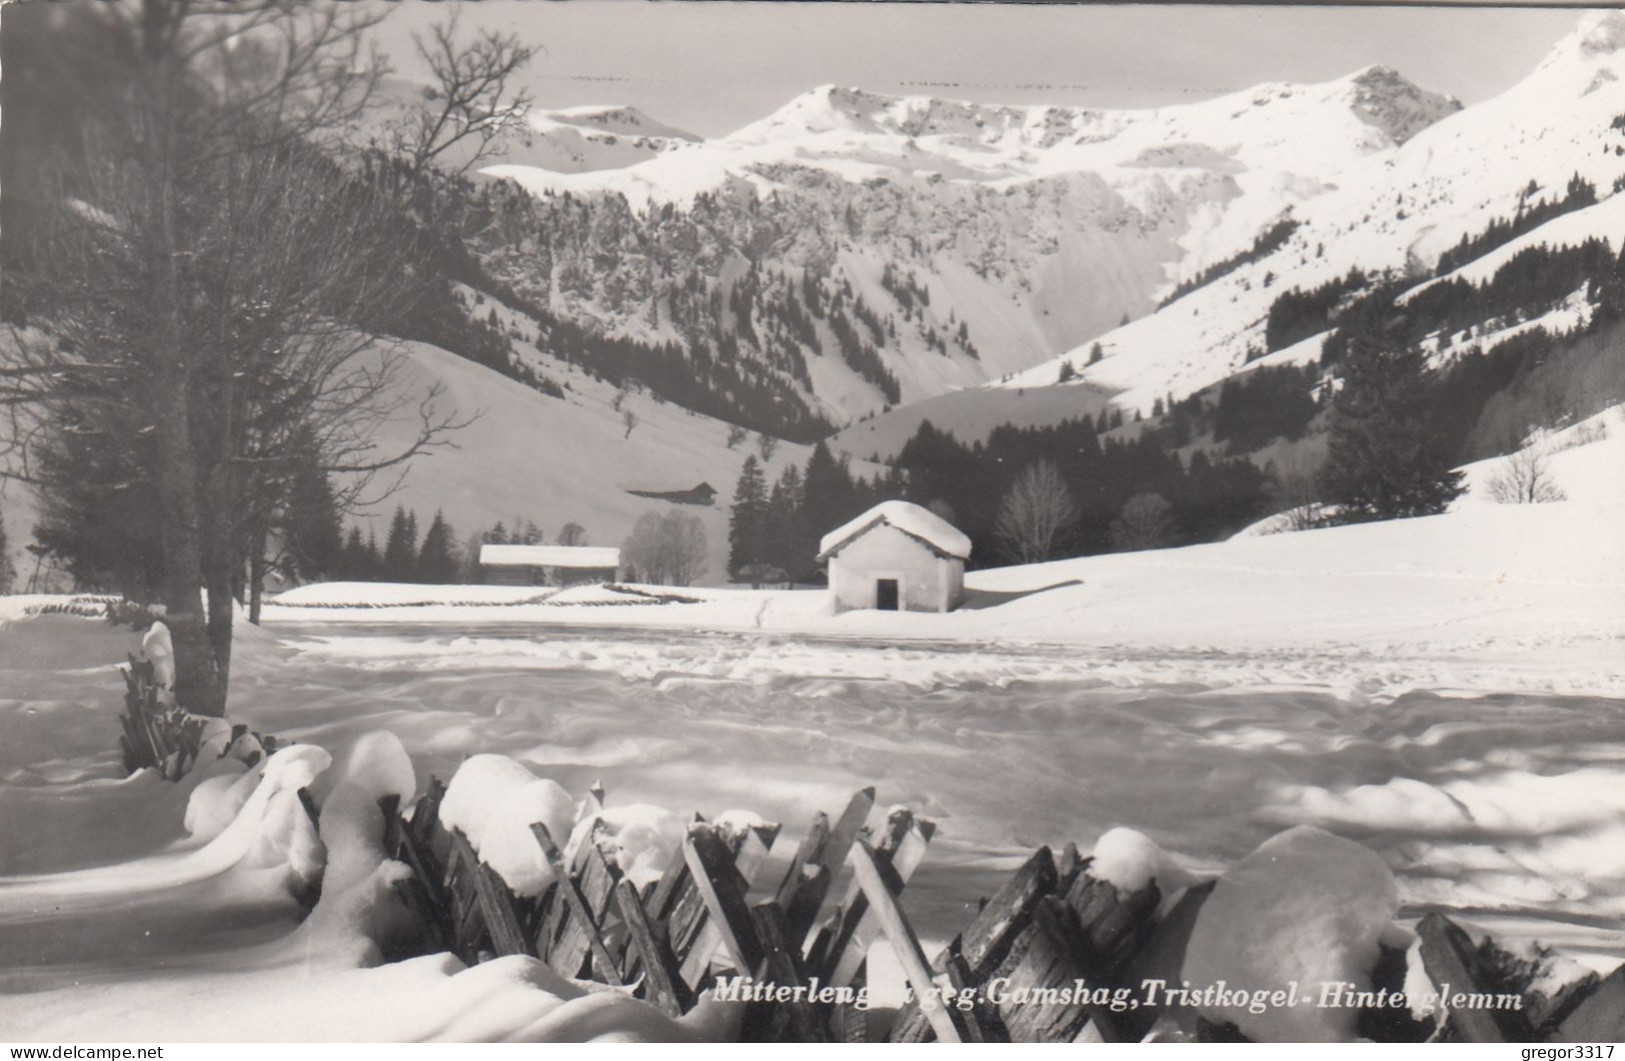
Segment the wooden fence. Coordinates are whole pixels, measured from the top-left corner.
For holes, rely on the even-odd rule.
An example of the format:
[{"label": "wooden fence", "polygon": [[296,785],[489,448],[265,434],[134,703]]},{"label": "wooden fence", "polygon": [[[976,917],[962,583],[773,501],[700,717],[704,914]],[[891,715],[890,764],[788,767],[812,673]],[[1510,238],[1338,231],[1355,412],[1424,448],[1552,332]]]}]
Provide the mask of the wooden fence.
[{"label": "wooden fence", "polygon": [[[1205,1041],[1240,1040],[1236,1028],[1152,1005],[1113,1006],[1111,995],[1157,975],[1177,984],[1186,941],[1213,883],[1192,887],[1169,906],[1154,882],[1130,894],[1090,875],[1076,847],[1036,850],[939,954],[928,960],[901,902],[906,884],[923,861],[936,827],[906,810],[894,810],[878,832],[867,827],[875,790],[859,791],[836,819],[817,814],[778,881],[760,880],[778,825],[734,829],[696,817],[665,873],[641,890],[624,876],[593,837],[568,859],[543,824],[531,827],[555,880],[538,898],[519,897],[476,855],[465,836],[438,821],[444,787],[436,780],[407,820],[392,797],[385,798],[386,848],[413,870],[396,888],[423,926],[422,951],[449,950],[470,964],[509,953],[536,956],[562,975],[623,986],[675,1017],[689,1010],[702,990],[738,975],[777,989],[776,999],[750,1001],[741,1028],[745,1041],[1014,1041],[1018,1042],[1139,1041],[1155,1029]],[[1475,945],[1460,927],[1435,912],[1417,926],[1428,977],[1456,992],[1517,993],[1519,1008],[1490,1011],[1460,1009],[1423,1021],[1387,1006],[1360,1012],[1360,1035],[1381,1041],[1562,1041],[1580,1034],[1604,1038],[1625,1036],[1625,969],[1605,981],[1590,976],[1550,999],[1534,988],[1535,971],[1487,940]],[[869,948],[882,941],[893,951],[911,997],[896,1013],[864,1011],[852,993],[864,986]],[[1385,949],[1373,987],[1404,988],[1405,954]],[[844,866],[851,872],[843,890],[835,891]]]},{"label": "wooden fence", "polygon": [[[868,826],[876,798],[872,787],[855,794],[837,818],[816,814],[778,881],[761,880],[779,825],[730,826],[696,817],[661,877],[639,889],[606,854],[602,827],[569,855],[542,823],[530,827],[554,880],[538,897],[520,897],[478,856],[465,835],[439,821],[445,787],[435,779],[407,816],[394,796],[382,800],[385,850],[412,870],[395,888],[421,928],[415,953],[451,952],[470,964],[514,953],[536,957],[564,976],[625,987],[674,1017],[689,1011],[702,991],[729,973],[775,987],[780,997],[749,1004],[741,1031],[746,1041],[1136,1041],[1155,1031],[1210,1041],[1240,1039],[1238,1029],[1151,1005],[1115,1007],[1109,997],[1155,976],[1177,983],[1186,943],[1213,883],[1189,888],[1169,906],[1154,882],[1130,894],[1092,876],[1075,846],[1037,849],[942,950],[928,960],[902,904],[904,889],[927,853],[936,826],[906,810],[893,810],[878,831]],[[1606,978],[1583,977],[1548,996],[1538,986],[1539,963],[1513,955],[1489,938],[1475,940],[1437,911],[1417,925],[1420,957],[1430,980],[1457,993],[1515,997],[1517,1005],[1489,1009],[1457,1008],[1436,1018],[1416,1019],[1405,1008],[1375,1007],[1359,1012],[1359,1035],[1376,1041],[1575,1042],[1625,1040],[1625,966]],[[121,746],[128,769],[154,768],[176,781],[196,763],[208,721],[163,703],[150,664],[130,659]],[[911,998],[895,1013],[872,1012],[857,1004],[872,945],[891,947]],[[1371,987],[1404,990],[1406,953],[1384,947]],[[273,736],[255,734],[265,756],[279,747]],[[319,809],[302,789],[300,799],[314,822]],[[250,731],[239,724],[229,732],[233,742]],[[313,906],[318,890],[300,899]]]}]

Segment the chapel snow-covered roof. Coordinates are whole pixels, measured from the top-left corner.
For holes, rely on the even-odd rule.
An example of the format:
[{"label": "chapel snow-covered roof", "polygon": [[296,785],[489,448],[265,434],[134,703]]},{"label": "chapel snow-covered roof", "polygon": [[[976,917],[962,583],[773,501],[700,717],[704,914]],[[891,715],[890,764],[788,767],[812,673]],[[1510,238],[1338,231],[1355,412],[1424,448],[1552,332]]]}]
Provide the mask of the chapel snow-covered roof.
[{"label": "chapel snow-covered roof", "polygon": [[540,545],[482,544],[478,562],[483,566],[525,566],[571,568],[618,568],[620,561],[619,548],[610,547]]},{"label": "chapel snow-covered roof", "polygon": [[820,541],[820,559],[827,558],[851,540],[860,536],[876,526],[889,525],[923,542],[947,556],[964,559],[971,555],[971,541],[967,535],[924,507],[909,502],[893,500],[882,503],[826,535]]}]

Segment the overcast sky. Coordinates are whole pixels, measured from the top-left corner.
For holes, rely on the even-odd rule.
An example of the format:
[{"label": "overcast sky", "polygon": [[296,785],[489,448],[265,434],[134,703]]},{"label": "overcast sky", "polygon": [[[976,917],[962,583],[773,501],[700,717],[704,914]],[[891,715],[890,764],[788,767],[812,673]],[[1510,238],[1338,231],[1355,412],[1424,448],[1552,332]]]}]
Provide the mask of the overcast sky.
[{"label": "overcast sky", "polygon": [[[799,92],[828,82],[888,93],[929,94],[989,102],[1150,106],[1201,98],[1273,80],[1326,81],[1373,63],[1386,63],[1425,88],[1455,94],[1470,103],[1494,95],[1524,76],[1581,15],[1573,10],[1341,7],[1097,6],[854,2],[840,3],[648,2],[644,0],[487,0],[462,5],[464,28],[501,27],[546,50],[533,61],[526,79],[540,107],[630,103],[662,121],[705,135],[723,134],[774,110]],[[380,30],[380,39],[402,74],[413,74],[410,34],[445,16],[449,5],[403,0]]]}]

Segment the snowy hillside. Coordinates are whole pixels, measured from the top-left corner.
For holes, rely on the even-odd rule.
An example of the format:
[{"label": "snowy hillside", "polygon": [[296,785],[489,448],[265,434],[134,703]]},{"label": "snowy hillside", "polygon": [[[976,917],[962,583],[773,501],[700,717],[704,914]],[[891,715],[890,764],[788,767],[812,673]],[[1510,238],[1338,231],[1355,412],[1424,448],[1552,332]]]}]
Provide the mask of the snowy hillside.
[{"label": "snowy hillside", "polygon": [[[460,417],[477,414],[477,420],[455,434],[454,445],[415,460],[399,491],[371,513],[382,538],[391,506],[399,503],[425,516],[440,508],[459,534],[466,535],[521,518],[533,520],[552,541],[566,522],[581,523],[593,545],[620,545],[644,511],[674,509],[699,516],[705,525],[710,560],[705,582],[726,580],[728,501],[747,454],[759,454],[754,436],[731,450],[727,445],[729,425],[637,393],[618,397],[617,389],[517,341],[521,359],[568,389],[557,399],[427,344],[409,344],[409,365],[400,382],[413,394],[423,394],[436,384],[445,392],[437,408]],[[706,482],[718,492],[715,506],[683,505],[637,496],[627,491],[678,492]],[[811,450],[784,442],[766,465],[773,477],[791,462],[804,465]],[[383,434],[383,445],[408,442],[412,425],[398,420]],[[637,419],[629,435],[622,415],[627,410]]]},{"label": "snowy hillside", "polygon": [[505,138],[500,155],[509,164],[537,167],[552,171],[570,173],[623,168],[690,145],[700,139],[695,135],[653,120],[635,108],[615,106],[582,106],[548,111],[533,110],[527,117],[527,127],[522,133]]},{"label": "snowy hillside", "polygon": [[[1378,66],[1321,85],[1271,84],[1195,104],[1140,111],[1000,106],[821,86],[730,135],[697,143],[662,141],[640,115],[634,127],[655,153],[616,169],[580,153],[555,165],[497,164],[482,171],[534,193],[537,223],[483,241],[478,251],[492,272],[538,304],[612,334],[700,342],[741,335],[741,355],[783,369],[774,359],[792,340],[809,365],[799,384],[813,407],[836,424],[1009,375],[1152,310],[1169,283],[1231,253],[1284,212],[1340,187],[1345,173],[1393,150],[1460,106]],[[860,297],[875,319],[875,367],[836,353],[835,335],[808,332],[764,338],[756,352],[726,311],[696,315],[680,303],[697,283],[732,305],[746,264],[752,272],[825,280]],[[592,125],[595,138],[615,124],[599,117],[544,118],[550,136]]]},{"label": "snowy hillside", "polygon": [[[1423,128],[1398,149],[1351,166],[1337,187],[1294,208],[1297,226],[1277,249],[1098,339],[1106,357],[1089,366],[1087,345],[999,384],[1009,389],[1054,384],[1062,361],[1070,362],[1085,382],[1118,391],[1118,403],[1147,411],[1155,398],[1171,393],[1177,399],[1219,381],[1265,349],[1265,324],[1271,305],[1288,288],[1309,291],[1360,270],[1369,275],[1426,278],[1446,252],[1543,199],[1558,198],[1574,177],[1592,185],[1601,201],[1585,210],[1560,216],[1455,273],[1478,283],[1517,251],[1529,246],[1570,247],[1591,236],[1606,239],[1617,253],[1625,236],[1625,203],[1615,190],[1625,173],[1625,127],[1617,120],[1625,108],[1625,15],[1615,12],[1589,16],[1529,77],[1502,95]],[[1319,353],[1318,337],[1277,355],[1277,360],[1313,360]]]}]

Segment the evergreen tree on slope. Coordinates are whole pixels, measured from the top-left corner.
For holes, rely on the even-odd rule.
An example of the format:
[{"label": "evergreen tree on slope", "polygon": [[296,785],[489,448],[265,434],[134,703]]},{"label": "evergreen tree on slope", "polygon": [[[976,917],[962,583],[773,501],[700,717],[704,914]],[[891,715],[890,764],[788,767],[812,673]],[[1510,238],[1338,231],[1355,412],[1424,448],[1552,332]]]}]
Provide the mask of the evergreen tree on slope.
[{"label": "evergreen tree on slope", "polygon": [[750,568],[758,572],[764,559],[764,548],[768,519],[766,487],[756,456],[746,456],[735,490],[730,519],[728,572],[731,578],[753,577]]},{"label": "evergreen tree on slope", "polygon": [[1431,414],[1433,379],[1421,355],[1395,339],[1395,325],[1368,317],[1350,323],[1348,349],[1341,364],[1342,387],[1334,403],[1328,457],[1321,476],[1326,502],[1338,506],[1345,521],[1361,521],[1411,517],[1440,513],[1462,492],[1462,473],[1451,470],[1453,455],[1445,446]]},{"label": "evergreen tree on slope", "polygon": [[456,551],[454,533],[438,509],[424,537],[418,559],[418,581],[433,585],[448,585],[459,581],[460,565]]},{"label": "evergreen tree on slope", "polygon": [[415,518],[398,505],[392,518],[382,557],[382,580],[389,582],[415,582],[417,571],[417,554]]}]

